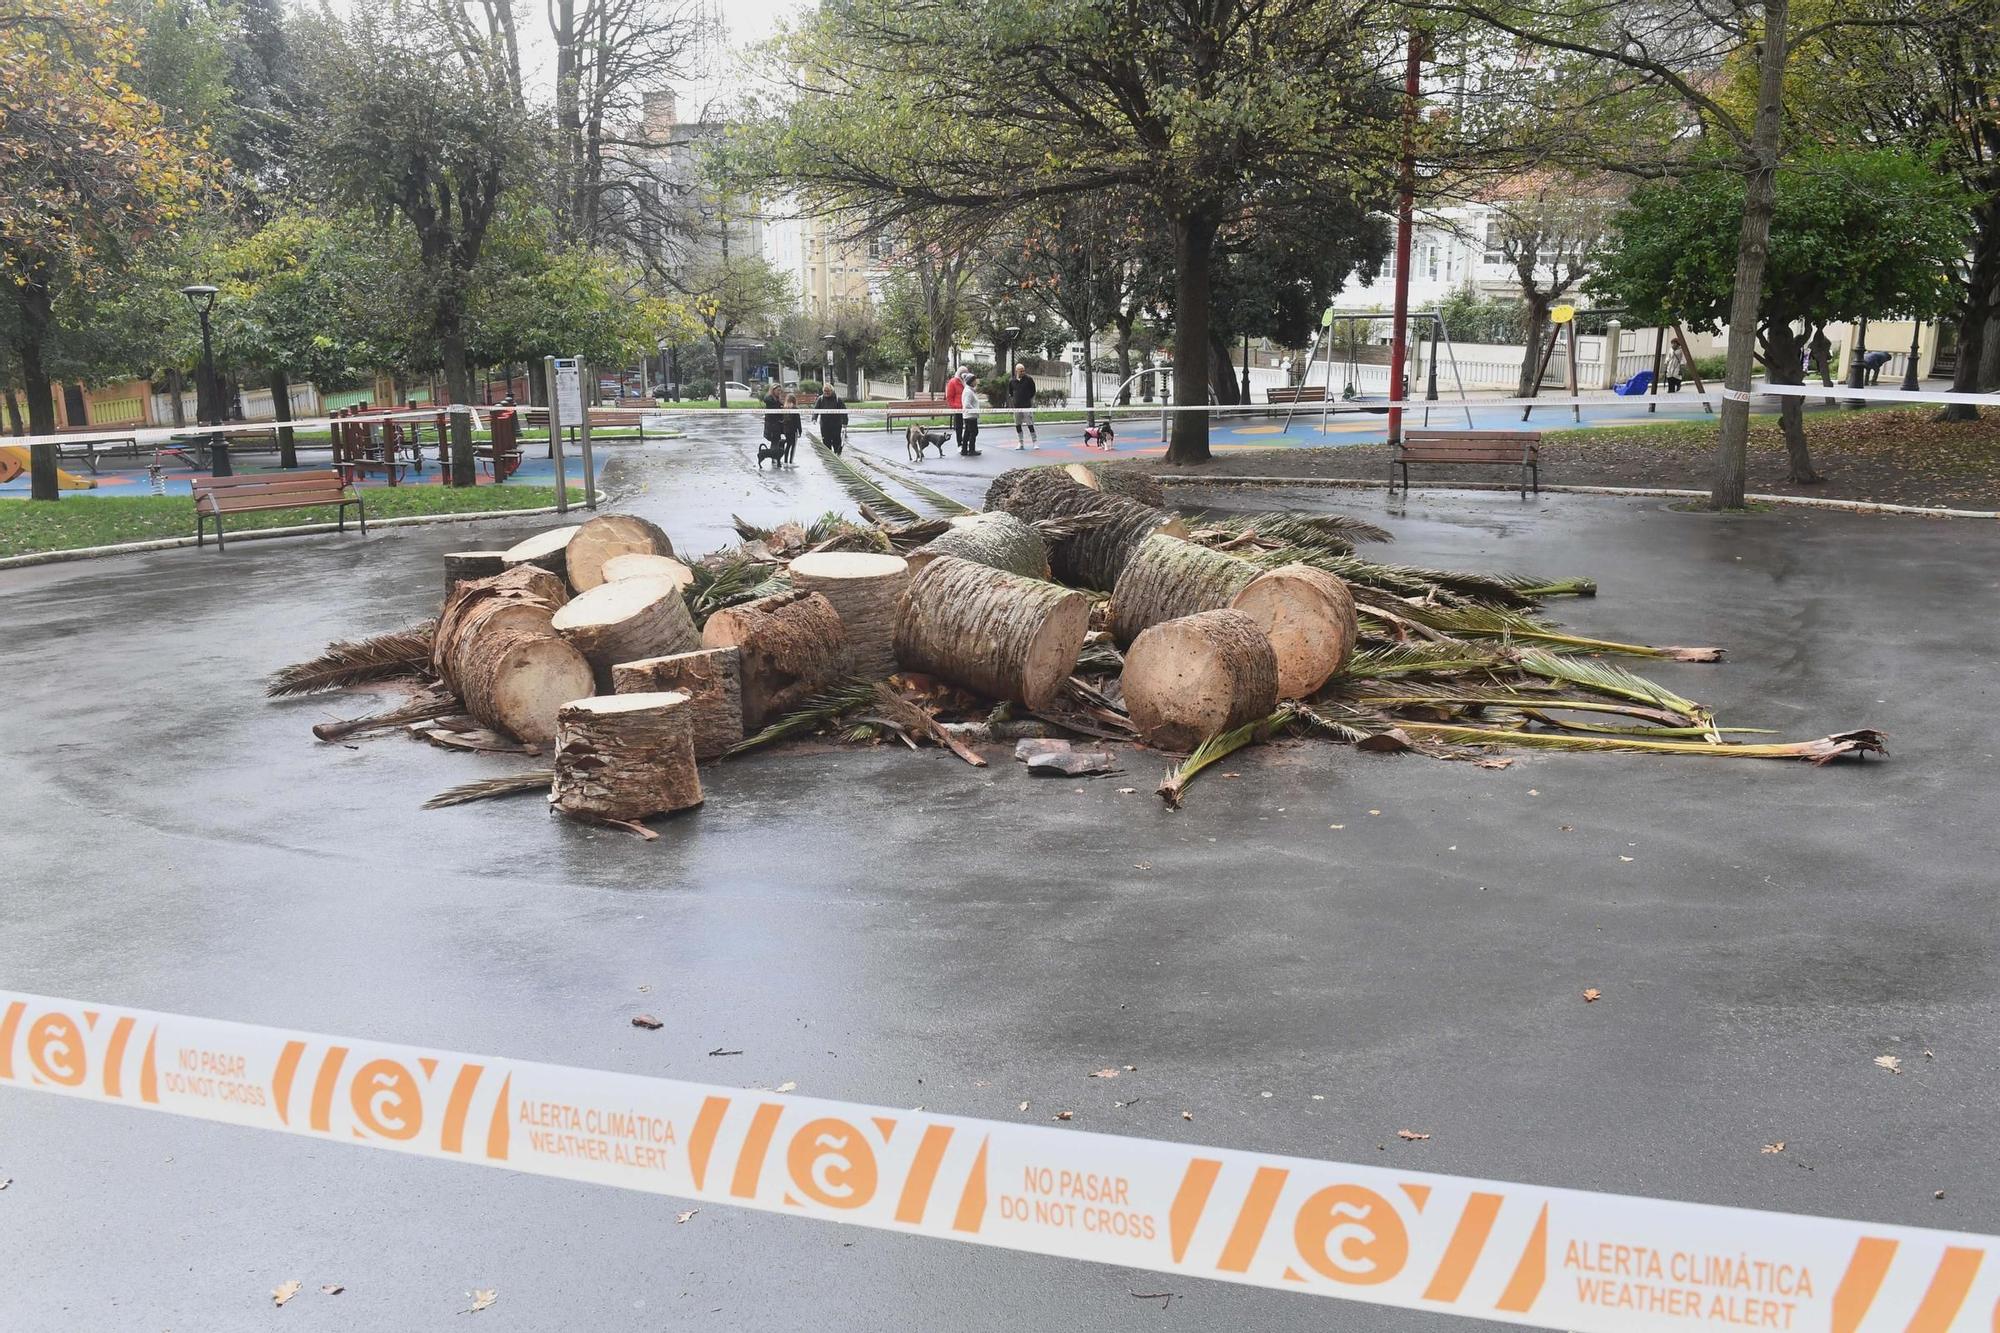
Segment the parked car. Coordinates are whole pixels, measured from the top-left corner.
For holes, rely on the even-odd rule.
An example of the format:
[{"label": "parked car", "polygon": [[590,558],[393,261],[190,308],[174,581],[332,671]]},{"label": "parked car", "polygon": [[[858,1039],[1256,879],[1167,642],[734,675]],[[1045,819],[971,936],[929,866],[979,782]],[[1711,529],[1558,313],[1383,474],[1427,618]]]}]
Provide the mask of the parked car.
[{"label": "parked car", "polygon": [[738,382],[731,381],[725,383],[723,387],[729,399],[736,399],[751,400],[761,396],[748,385]]}]

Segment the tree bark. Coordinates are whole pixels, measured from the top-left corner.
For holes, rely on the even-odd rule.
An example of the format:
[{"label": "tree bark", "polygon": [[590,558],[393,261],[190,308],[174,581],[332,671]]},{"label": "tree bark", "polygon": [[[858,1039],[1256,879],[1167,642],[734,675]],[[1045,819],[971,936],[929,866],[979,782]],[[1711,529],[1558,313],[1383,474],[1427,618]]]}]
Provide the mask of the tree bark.
[{"label": "tree bark", "polygon": [[1131,381],[1133,375],[1130,347],[1136,312],[1127,313],[1122,309],[1114,313],[1113,322],[1117,332],[1114,349],[1119,368],[1119,386],[1116,405],[1125,406],[1130,405],[1132,388]]},{"label": "tree bark", "polygon": [[845,641],[839,616],[824,596],[794,591],[715,611],[703,627],[702,646],[739,648],[745,734],[753,734],[769,722],[835,682],[840,677]]},{"label": "tree bark", "polygon": [[613,668],[614,691],[619,694],[671,691],[686,694],[690,701],[695,758],[701,762],[718,758],[743,738],[740,653],[736,647],[724,647],[698,650],[619,664]]},{"label": "tree bark", "polygon": [[[1176,285],[1174,357],[1174,395],[1176,407],[1206,408],[1210,394],[1208,355],[1211,320],[1213,250],[1217,227],[1214,220],[1196,209],[1174,218]],[[1172,464],[1204,464],[1210,461],[1209,414],[1204,410],[1181,410],[1173,413],[1171,441],[1164,460]]]},{"label": "tree bark", "polygon": [[442,679],[464,702],[467,712],[490,727],[529,742],[544,743],[555,738],[557,710],[564,704],[593,694],[593,677],[588,661],[552,631],[550,617],[566,593],[557,577],[530,566],[460,586],[448,596],[435,633],[432,657]]},{"label": "tree bark", "polygon": [[[1794,484],[1817,484],[1825,480],[1814,468],[1803,428],[1803,399],[1792,396],[1780,398],[1780,422],[1788,457],[1788,481]],[[1789,324],[1774,321],[1766,336],[1767,353],[1766,370],[1767,383],[1777,385],[1794,385],[1803,383],[1802,362],[1803,345]]]},{"label": "tree bark", "polygon": [[9,386],[5,392],[5,400],[8,432],[17,436],[26,435],[26,425],[22,414],[19,396],[15,388]]},{"label": "tree bark", "polygon": [[446,552],[443,557],[447,597],[461,584],[485,578],[504,572],[503,551],[474,551]]},{"label": "tree bark", "polygon": [[294,428],[288,424],[292,419],[289,379],[284,369],[270,371],[269,382],[275,419],[280,424],[277,429],[281,469],[298,468]]},{"label": "tree bark", "polygon": [[1243,401],[1236,372],[1228,344],[1211,326],[1209,342],[1212,354],[1211,391],[1218,404],[1235,405]]},{"label": "tree bark", "polygon": [[1085,487],[1056,467],[1015,470],[995,479],[986,496],[987,507],[1003,509],[1030,523],[1079,519],[1089,515],[1090,521],[1051,541],[1050,560],[1054,574],[1064,583],[1110,592],[1138,545],[1157,531],[1184,538],[1188,529],[1183,521],[1169,512]]},{"label": "tree bark", "polygon": [[[1953,392],[1974,393],[2000,383],[1986,376],[1988,356],[2000,348],[2000,199],[1995,199],[1974,210],[1975,223],[1970,270],[1967,275],[1958,316],[1958,349],[1952,384]],[[1970,404],[1947,404],[1936,414],[1939,421],[1967,421],[1979,419],[1979,408]]]},{"label": "tree bark", "polygon": [[1269,640],[1253,618],[1241,611],[1219,609],[1151,626],[1128,650],[1121,680],[1127,709],[1148,745],[1177,752],[1190,750],[1212,736],[1269,715],[1277,705],[1277,662]]},{"label": "tree bark", "polygon": [[1139,544],[1117,579],[1112,602],[1114,639],[1122,646],[1131,644],[1143,631],[1159,623],[1230,606],[1233,599],[1260,574],[1260,568],[1252,562],[1175,537],[1155,533]]},{"label": "tree bark", "polygon": [[[56,429],[52,380],[45,366],[44,351],[52,313],[51,297],[46,286],[32,279],[16,287],[20,322],[14,347],[20,363],[28,412],[29,435],[47,435]],[[54,448],[30,448],[31,500],[54,501],[59,499],[58,469]]]},{"label": "tree bark", "polygon": [[588,822],[605,820],[631,822],[700,805],[703,799],[692,735],[692,712],[688,696],[675,692],[655,692],[580,699],[562,706],[557,716],[555,770],[550,803],[559,813]]},{"label": "tree bark", "polygon": [[906,558],[913,577],[933,560],[947,555],[1022,576],[1046,580],[1051,576],[1046,543],[1030,525],[1006,511],[988,511],[954,518],[948,531],[910,553]]},{"label": "tree bark", "polygon": [[[460,295],[454,293],[443,298],[449,305],[440,314],[443,367],[448,400],[454,404],[472,403],[471,379],[463,324],[463,312]],[[476,467],[471,449],[452,448],[450,452],[450,484],[455,487],[469,487],[477,484]]]},{"label": "tree bark", "polygon": [[1008,699],[1038,710],[1054,702],[1072,672],[1089,628],[1089,600],[1073,590],[948,556],[932,561],[910,584],[895,638],[896,656],[911,670],[930,674],[989,698]]},{"label": "tree bark", "polygon": [[1550,303],[1545,296],[1534,294],[1528,297],[1524,316],[1525,336],[1525,352],[1517,386],[1517,397],[1532,397],[1538,392],[1540,348],[1547,328]]},{"label": "tree bark", "polygon": [[1758,99],[1745,166],[1745,206],[1738,239],[1737,263],[1730,311],[1724,389],[1711,501],[1716,509],[1742,509],[1746,486],[1751,377],[1775,197],[1775,179],[1781,142],[1784,76],[1787,52],[1789,0],[1766,0],[1760,53]]}]

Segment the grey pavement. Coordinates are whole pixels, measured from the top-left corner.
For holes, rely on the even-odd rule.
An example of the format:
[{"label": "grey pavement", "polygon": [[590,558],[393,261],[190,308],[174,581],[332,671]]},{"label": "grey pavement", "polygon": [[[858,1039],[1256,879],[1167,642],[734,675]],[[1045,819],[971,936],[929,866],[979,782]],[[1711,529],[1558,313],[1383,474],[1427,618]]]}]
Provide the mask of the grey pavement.
[{"label": "grey pavement", "polygon": [[[386,739],[320,746],[309,723],[363,710],[360,699],[265,701],[263,676],[334,639],[402,626],[435,610],[440,551],[505,542],[544,525],[529,519],[233,545],[0,573],[0,755],[9,799],[0,829],[0,986],[165,1010],[564,1063],[1038,1123],[1072,1108],[1075,1128],[1600,1190],[1981,1231],[2000,1230],[2000,997],[1993,936],[2000,530],[1991,525],[1782,512],[1718,518],[1631,500],[1426,492],[1391,508],[1380,495],[1293,490],[1279,498],[1385,521],[1401,561],[1594,575],[1603,595],[1557,611],[1586,634],[1727,646],[1729,662],[1651,670],[1736,723],[1809,737],[1864,723],[1889,732],[1892,759],[1845,766],[1528,754],[1506,771],[1293,742],[1241,754],[1170,813],[1150,793],[1163,761],[1134,751],[1124,783],[1035,780],[1005,758],[977,771],[942,753],[805,747],[711,768],[707,804],[650,843],[549,818],[534,797],[424,813],[422,798],[510,763]],[[675,1201],[13,1092],[0,1093],[0,1329],[459,1329],[470,1289],[499,1291],[479,1329],[1436,1329],[1464,1322],[703,1206],[680,1226]],[[747,432],[626,449],[607,468],[614,489],[695,552],[727,540],[730,512],[764,522],[841,507],[845,498],[807,451],[792,474],[755,474]],[[935,483],[971,499],[983,466],[930,465]],[[306,1293],[274,1312],[267,1292],[294,1277]],[[1085,1077],[1110,1063],[1139,1066],[1114,1084]],[[1218,490],[1218,505],[1274,503]]]}]

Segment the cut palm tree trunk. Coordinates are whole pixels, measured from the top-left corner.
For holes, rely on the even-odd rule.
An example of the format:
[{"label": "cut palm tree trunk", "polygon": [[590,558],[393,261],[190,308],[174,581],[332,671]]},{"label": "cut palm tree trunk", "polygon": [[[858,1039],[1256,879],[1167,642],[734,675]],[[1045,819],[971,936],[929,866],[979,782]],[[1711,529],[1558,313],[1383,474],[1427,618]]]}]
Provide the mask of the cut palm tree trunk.
[{"label": "cut palm tree trunk", "polygon": [[701,634],[704,647],[738,647],[744,730],[752,734],[840,679],[846,642],[840,618],[826,598],[813,592],[795,591],[720,609],[710,615]]},{"label": "cut palm tree trunk", "polygon": [[1256,564],[1179,538],[1157,533],[1146,538],[1133,553],[1116,582],[1112,600],[1113,634],[1119,645],[1128,645],[1152,625],[1226,607],[1262,572]]},{"label": "cut palm tree trunk", "polygon": [[945,555],[931,562],[910,584],[895,642],[896,656],[908,670],[927,673],[984,696],[1015,701],[1039,711],[1057,700],[1075,665],[1089,627],[1089,600],[1076,591]]},{"label": "cut palm tree trunk", "polygon": [[602,583],[575,597],[554,614],[551,626],[589,660],[601,693],[612,691],[612,669],[618,663],[688,651],[701,644],[678,583],[668,579],[644,578]]},{"label": "cut palm tree trunk", "polygon": [[679,692],[688,696],[696,759],[706,762],[722,755],[743,738],[740,650],[734,647],[711,648],[617,664],[613,669],[613,686],[616,694]]},{"label": "cut palm tree trunk", "polygon": [[1347,665],[1359,632],[1354,600],[1345,583],[1334,575],[1305,564],[1291,564],[1259,574],[1237,593],[1229,605],[1252,616],[1269,638],[1278,663],[1278,693],[1281,700],[1307,699]]},{"label": "cut palm tree trunk", "polygon": [[603,584],[608,578],[604,566],[610,559],[627,553],[672,557],[675,551],[665,532],[650,521],[628,514],[606,514],[594,517],[578,527],[564,548],[565,571],[571,587],[580,593]]},{"label": "cut palm tree trunk", "polygon": [[1212,610],[1158,624],[1141,633],[1128,652],[1122,682],[1124,703],[1133,722],[1148,744],[1171,751],[1187,751],[1210,737],[1273,713],[1277,704],[1277,661],[1269,639],[1253,618],[1240,610]]},{"label": "cut palm tree trunk", "polygon": [[557,710],[565,703],[592,695],[595,680],[589,663],[574,647],[545,628],[523,623],[515,613],[525,610],[544,617],[547,612],[500,603],[477,609],[463,624],[446,653],[451,680],[468,713],[487,726],[526,742],[545,743],[554,740]]},{"label": "cut palm tree trunk", "polygon": [[700,805],[703,799],[692,736],[692,713],[687,695],[676,692],[651,692],[579,699],[563,706],[558,715],[551,806],[564,815],[589,820],[635,821]]},{"label": "cut palm tree trunk", "polygon": [[822,595],[839,616],[846,643],[848,673],[864,679],[883,679],[897,672],[895,637],[901,602],[910,581],[909,563],[901,556],[846,552],[825,552],[798,557],[789,565],[789,576],[797,589]]},{"label": "cut palm tree trunk", "polygon": [[477,633],[487,633],[504,627],[542,634],[551,634],[550,617],[568,601],[568,587],[560,577],[534,565],[520,565],[490,577],[461,584],[448,595],[435,633],[432,660],[434,670],[450,689],[463,693],[455,673],[454,654],[477,623]]},{"label": "cut palm tree trunk", "polygon": [[267,683],[267,696],[276,697],[316,692],[378,681],[421,676],[430,668],[436,622],[427,621],[416,626],[355,641],[334,641],[316,658],[279,669]]},{"label": "cut palm tree trunk", "polygon": [[448,597],[458,584],[499,574],[506,568],[503,551],[461,551],[445,553],[443,557],[445,593]]},{"label": "cut palm tree trunk", "polygon": [[1063,471],[1081,485],[1106,494],[1120,496],[1151,507],[1164,509],[1167,503],[1163,487],[1156,479],[1147,474],[1123,468],[1112,468],[1076,463],[1064,466]]},{"label": "cut palm tree trunk", "polygon": [[695,575],[691,568],[674,557],[644,553],[632,552],[614,556],[604,562],[602,569],[605,581],[616,581],[631,578],[665,578],[675,582],[685,590],[694,583]]},{"label": "cut palm tree trunk", "polygon": [[1002,509],[1032,524],[1062,519],[1063,536],[1053,542],[1049,553],[1053,573],[1062,582],[1107,592],[1113,589],[1128,560],[1146,538],[1158,531],[1185,538],[1187,525],[1172,513],[1082,486],[1058,467],[1024,469],[1002,474],[988,490],[988,509]]},{"label": "cut palm tree trunk", "polygon": [[1051,576],[1046,543],[1032,526],[1006,511],[989,511],[953,518],[949,530],[908,554],[907,560],[913,576],[939,556],[953,556],[1024,577],[1046,580]]},{"label": "cut palm tree trunk", "polygon": [[503,553],[503,563],[510,568],[524,564],[536,565],[567,580],[566,547],[581,529],[581,525],[571,525],[544,532],[518,542]]}]

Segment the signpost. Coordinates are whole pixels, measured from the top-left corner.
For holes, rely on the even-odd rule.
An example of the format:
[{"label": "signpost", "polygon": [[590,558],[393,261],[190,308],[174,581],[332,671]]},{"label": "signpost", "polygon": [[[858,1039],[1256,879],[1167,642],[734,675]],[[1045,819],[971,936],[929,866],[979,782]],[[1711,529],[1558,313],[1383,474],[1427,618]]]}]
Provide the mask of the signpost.
[{"label": "signpost", "polygon": [[583,368],[578,358],[546,357],[545,363],[550,391],[550,423],[551,455],[555,462],[558,513],[566,512],[568,505],[563,463],[562,439],[565,428],[573,427],[577,430],[582,463],[586,509],[596,509],[596,492],[589,415],[583,399]]}]

